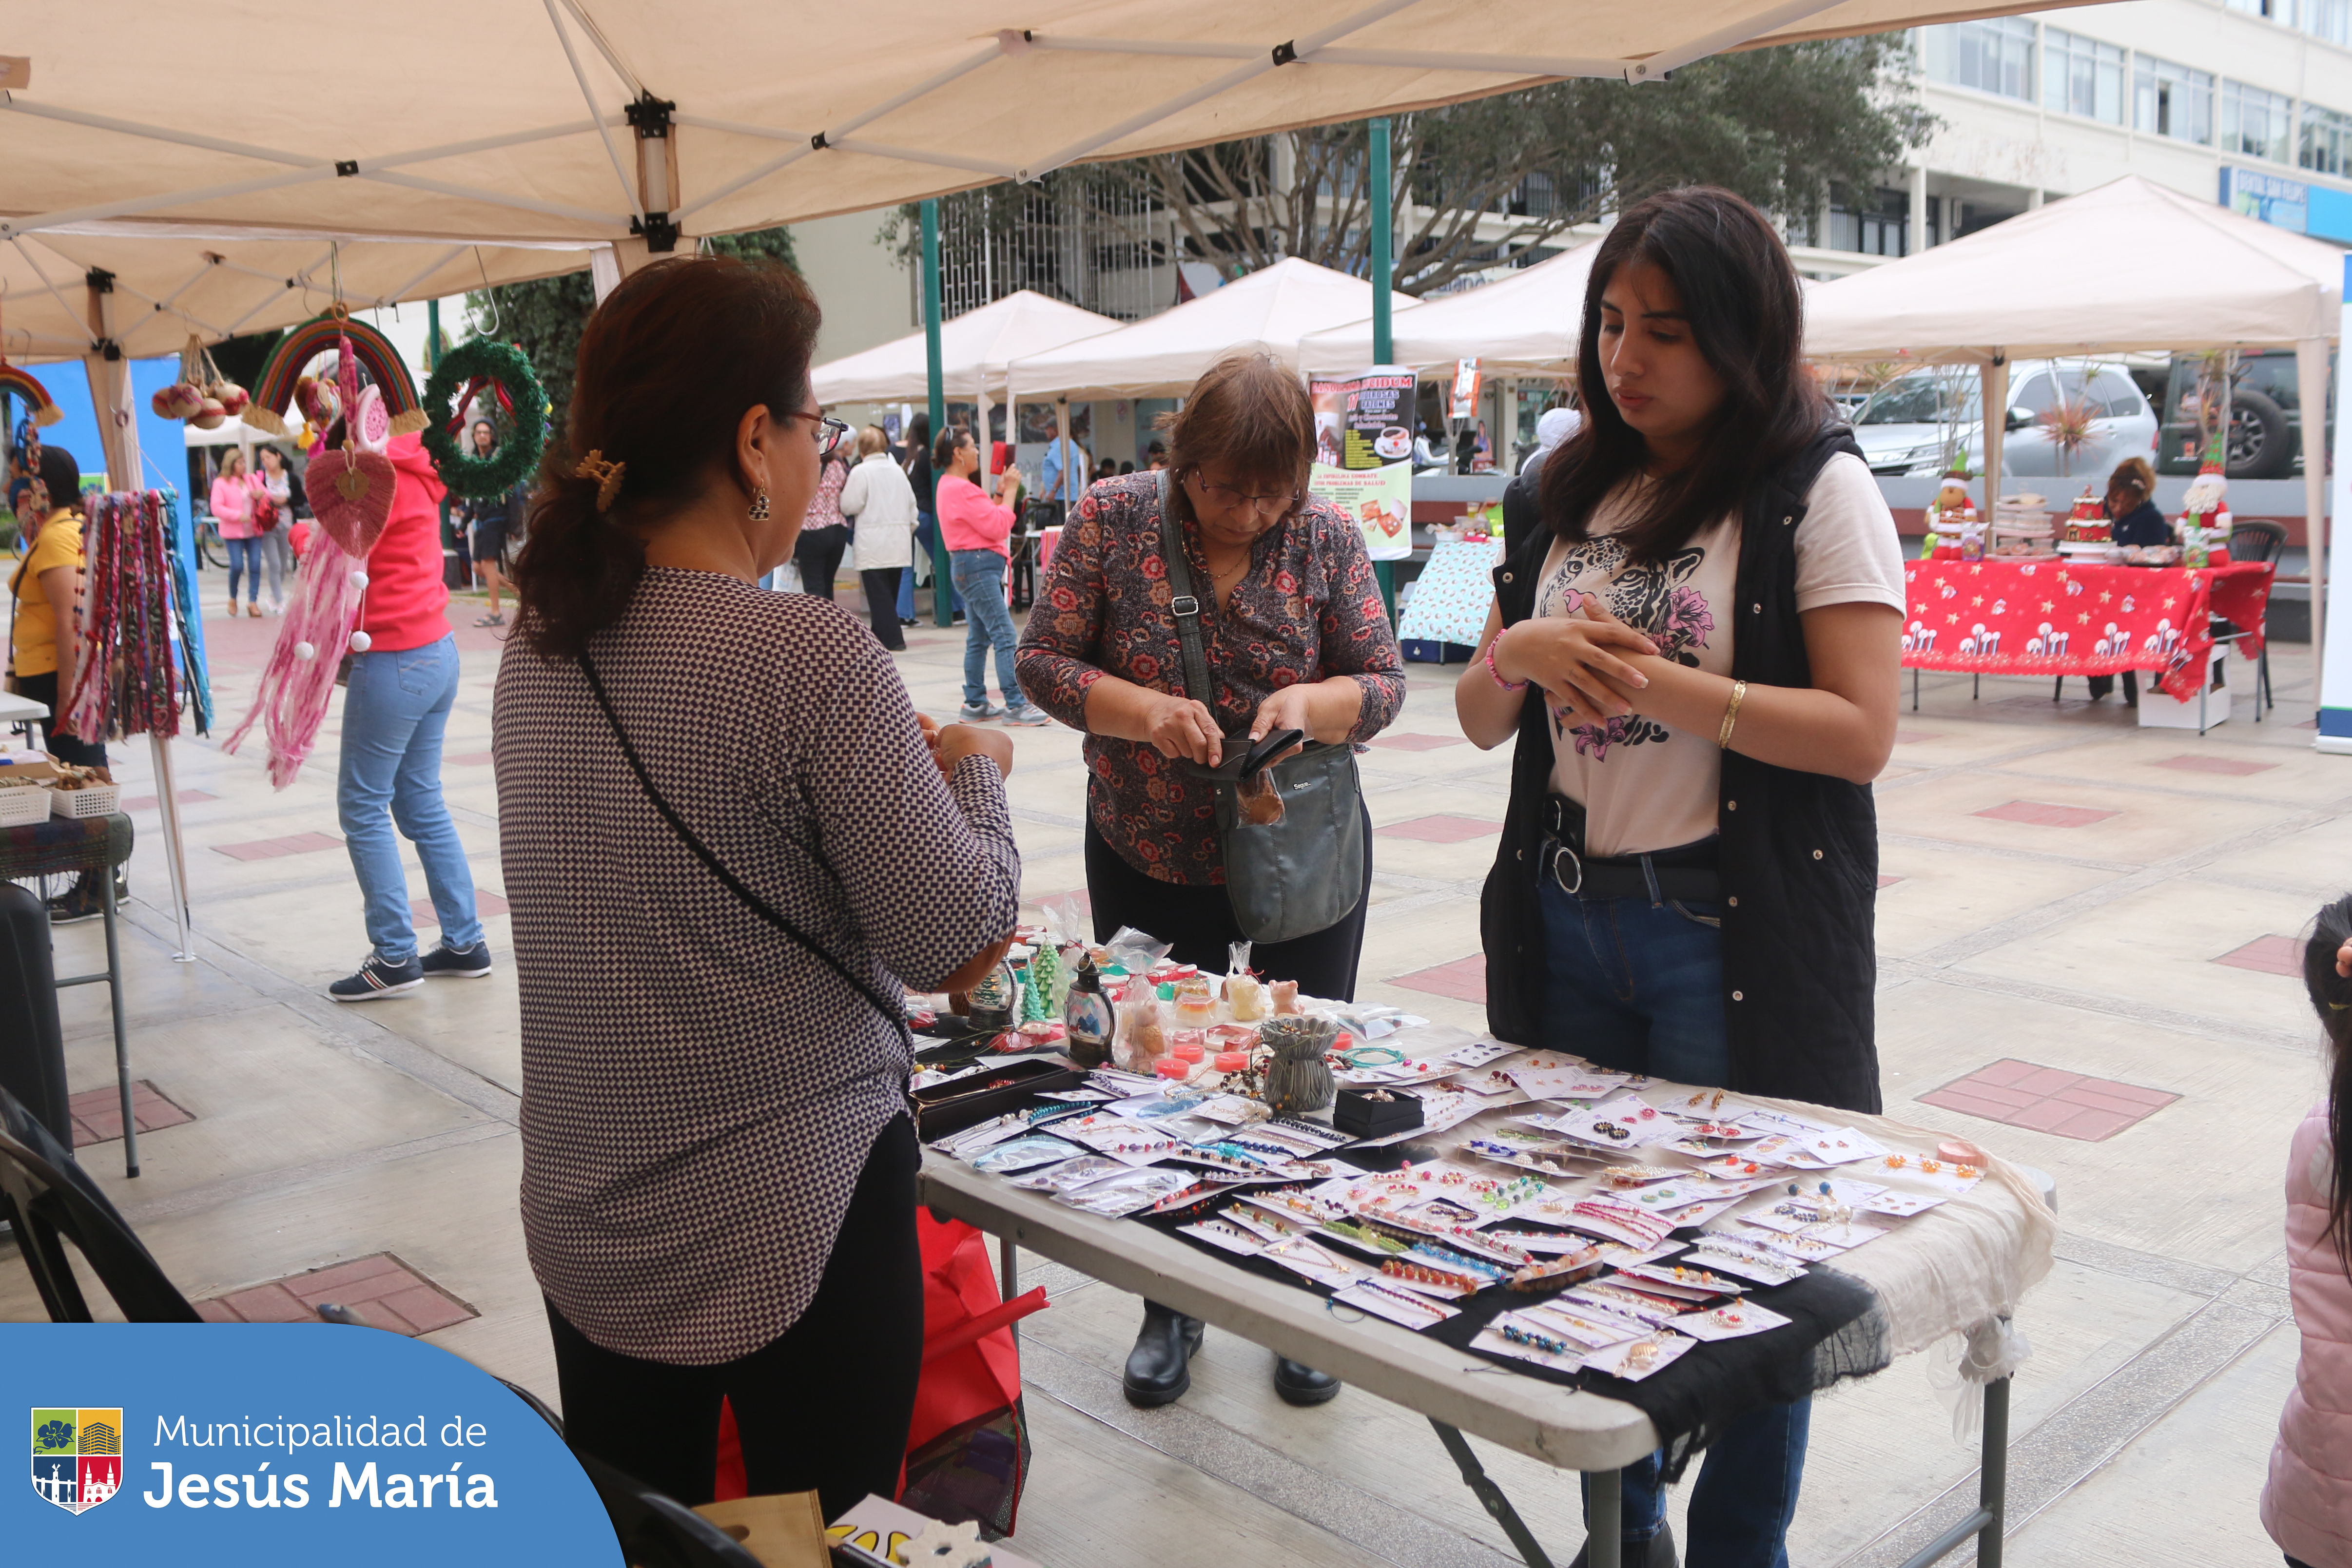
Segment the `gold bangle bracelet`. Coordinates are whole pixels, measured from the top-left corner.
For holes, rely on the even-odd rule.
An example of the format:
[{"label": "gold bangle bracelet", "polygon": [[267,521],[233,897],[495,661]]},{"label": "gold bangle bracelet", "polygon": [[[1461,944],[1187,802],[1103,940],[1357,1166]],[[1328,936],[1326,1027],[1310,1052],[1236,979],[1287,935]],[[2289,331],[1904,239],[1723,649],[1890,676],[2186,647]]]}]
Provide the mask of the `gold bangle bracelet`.
[{"label": "gold bangle bracelet", "polygon": [[1724,716],[1718,737],[1718,747],[1727,751],[1748,687],[1745,680],[1735,680]]}]

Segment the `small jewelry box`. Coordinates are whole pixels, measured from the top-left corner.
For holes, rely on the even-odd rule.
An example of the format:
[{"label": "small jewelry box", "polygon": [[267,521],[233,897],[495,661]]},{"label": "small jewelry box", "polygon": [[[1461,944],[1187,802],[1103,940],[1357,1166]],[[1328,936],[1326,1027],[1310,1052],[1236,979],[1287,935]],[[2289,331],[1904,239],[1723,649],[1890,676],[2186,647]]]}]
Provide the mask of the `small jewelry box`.
[{"label": "small jewelry box", "polygon": [[1360,1138],[1382,1136],[1420,1127],[1424,1123],[1421,1100],[1402,1091],[1375,1087],[1345,1087],[1339,1090],[1331,1113],[1333,1127]]}]

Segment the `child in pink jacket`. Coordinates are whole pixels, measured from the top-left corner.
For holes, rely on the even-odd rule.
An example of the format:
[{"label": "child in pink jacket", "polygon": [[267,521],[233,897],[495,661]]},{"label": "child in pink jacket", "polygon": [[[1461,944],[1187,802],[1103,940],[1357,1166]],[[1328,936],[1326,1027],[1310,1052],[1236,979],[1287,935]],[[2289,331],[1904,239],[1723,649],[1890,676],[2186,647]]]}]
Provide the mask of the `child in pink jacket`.
[{"label": "child in pink jacket", "polygon": [[2343,1153],[2352,1143],[2352,894],[2321,910],[2303,960],[2306,988],[2328,1040],[2330,1097],[2310,1109],[2294,1134],[2288,1164],[2286,1238],[2293,1310],[2302,1341],[2295,1385],[2288,1396],[2261,1502],[2262,1521],[2292,1568],[2344,1568],[2352,1563],[2352,1177]]}]

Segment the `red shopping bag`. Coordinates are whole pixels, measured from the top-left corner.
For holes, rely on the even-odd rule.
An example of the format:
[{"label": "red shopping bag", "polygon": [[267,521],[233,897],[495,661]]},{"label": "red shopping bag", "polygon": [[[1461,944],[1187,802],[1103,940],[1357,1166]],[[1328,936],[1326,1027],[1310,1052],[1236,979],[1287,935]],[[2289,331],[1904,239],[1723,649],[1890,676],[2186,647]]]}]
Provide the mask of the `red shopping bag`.
[{"label": "red shopping bag", "polygon": [[[1030,1451],[1022,1404],[1018,1353],[1010,1324],[1048,1304],[1042,1287],[1003,1302],[983,1234],[961,1221],[939,1221],[919,1210],[917,1220],[925,1273],[925,1350],[898,1500],[924,1514],[955,1523],[976,1519],[1000,1535],[1013,1532]],[[745,1473],[732,1409],[722,1405],[716,1495],[720,1501],[746,1495]]]}]

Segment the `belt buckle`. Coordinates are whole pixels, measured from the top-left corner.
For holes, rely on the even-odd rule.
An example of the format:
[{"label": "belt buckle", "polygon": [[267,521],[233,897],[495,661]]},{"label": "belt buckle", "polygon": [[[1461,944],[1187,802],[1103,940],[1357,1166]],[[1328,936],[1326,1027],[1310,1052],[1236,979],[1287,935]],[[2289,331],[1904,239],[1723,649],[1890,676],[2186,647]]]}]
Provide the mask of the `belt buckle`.
[{"label": "belt buckle", "polygon": [[[1551,862],[1550,874],[1566,894],[1576,897],[1580,894],[1584,877],[1584,866],[1576,851],[1563,841],[1555,840],[1552,846],[1556,852]],[[1559,867],[1563,860],[1573,862],[1577,870],[1573,886],[1560,877]]]}]

